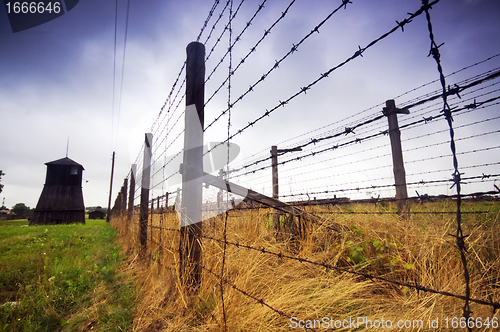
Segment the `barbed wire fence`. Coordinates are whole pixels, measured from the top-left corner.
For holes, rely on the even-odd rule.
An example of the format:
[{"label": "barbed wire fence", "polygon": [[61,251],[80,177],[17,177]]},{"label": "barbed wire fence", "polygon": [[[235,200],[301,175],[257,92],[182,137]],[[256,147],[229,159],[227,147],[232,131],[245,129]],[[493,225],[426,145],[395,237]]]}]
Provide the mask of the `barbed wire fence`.
[{"label": "barbed wire fence", "polygon": [[[462,211],[463,199],[495,198],[500,192],[496,182],[500,177],[497,159],[485,157],[500,146],[482,146],[483,137],[498,137],[500,116],[492,116],[486,111],[500,104],[500,68],[492,68],[448,85],[455,75],[481,65],[489,64],[498,54],[444,76],[439,49],[434,36],[430,11],[439,1],[423,0],[420,8],[400,21],[389,31],[354,51],[353,55],[323,73],[317,78],[238,129],[232,130],[232,110],[270,76],[328,21],[343,9],[348,11],[351,1],[344,0],[307,34],[293,44],[290,49],[241,94],[235,98],[231,89],[232,79],[270,34],[285,18],[295,1],[290,2],[237,64],[233,67],[234,48],[249,30],[252,23],[265,9],[266,0],[259,4],[238,34],[234,25],[244,0],[233,9],[233,0],[228,0],[213,24],[204,43],[206,47],[227,9],[227,23],[203,60],[205,67],[217,50],[222,54],[203,84],[212,83],[218,75],[223,78],[203,104],[215,103],[224,86],[228,91],[226,105],[208,125],[202,127],[202,136],[227,116],[227,138],[220,142],[208,142],[200,155],[204,165],[211,165],[210,173],[217,171],[227,187],[225,202],[218,189],[206,189],[204,196],[212,199],[200,207],[204,214],[203,221],[213,224],[218,214],[223,222],[222,236],[218,237],[198,233],[195,240],[219,243],[222,251],[221,263],[198,261],[199,267],[218,281],[222,306],[222,329],[227,330],[224,291],[227,286],[283,317],[291,319],[293,315],[271,305],[267,299],[257,297],[231,281],[225,270],[227,246],[257,252],[284,260],[290,260],[372,280],[463,300],[462,316],[468,322],[472,319],[470,303],[488,306],[495,312],[500,306],[499,301],[471,297],[470,274],[468,267],[466,237],[462,228],[462,214],[499,214],[488,210]],[[456,211],[409,211],[359,211],[315,211],[315,218],[324,226],[330,222],[317,215],[366,214],[400,214],[402,219],[419,214],[454,214],[456,218],[456,232],[453,236],[461,259],[465,290],[463,295],[435,289],[416,282],[410,283],[310,259],[271,249],[227,240],[228,215],[244,210],[264,209],[282,214],[289,211],[289,206],[306,207],[313,205],[339,205],[357,202],[376,204],[383,202],[424,202],[446,198],[456,202]],[[277,162],[273,163],[268,147],[243,160],[240,167],[231,167],[231,141],[287,105],[300,95],[304,95],[336,70],[361,57],[377,44],[408,25],[421,15],[425,16],[431,45],[429,53],[437,64],[439,78],[394,97],[399,100],[439,81],[441,88],[398,103],[397,111],[406,113],[397,128],[388,129],[383,120],[390,114],[381,112],[383,103],[356,113],[361,119],[353,120],[353,116],[279,142],[281,149],[275,156]],[[113,217],[122,220],[127,211],[126,234],[141,234],[134,241],[145,257],[155,260],[170,255],[176,263],[182,255],[182,227],[172,227],[182,209],[181,199],[183,192],[180,187],[170,190],[184,181],[181,173],[191,165],[182,164],[183,149],[179,138],[187,134],[181,120],[186,112],[179,112],[181,102],[187,97],[181,91],[185,85],[187,91],[192,88],[185,79],[179,84],[182,74],[187,72],[187,60],[181,67],[169,93],[155,120],[115,202]],[[244,181],[268,196],[274,190],[267,172],[281,167],[280,178],[290,178],[290,192],[279,195],[280,203],[247,199],[237,206],[229,193],[234,184],[228,181]],[[405,183],[398,183],[390,173],[390,167],[396,167],[390,160],[394,153],[384,153],[390,144],[380,141],[397,132],[404,132],[405,153],[426,150],[426,158],[404,160],[407,171]],[[200,40],[219,4],[217,0],[211,8],[196,40]],[[417,196],[393,195],[402,186],[413,189]],[[481,162],[462,162],[459,170],[459,156],[480,156]],[[174,264],[169,268],[181,278],[187,273]],[[227,32],[229,40],[227,50],[220,50],[221,40]],[[215,155],[222,155],[225,164],[216,168]],[[355,174],[371,174],[365,178],[346,181]],[[436,194],[445,185],[457,191]],[[227,62],[227,75],[219,75],[221,66]],[[443,160],[451,157],[454,165],[450,169]],[[441,129],[439,119],[445,119],[449,128]],[[298,234],[302,237],[307,230],[302,223]],[[440,149],[450,143],[451,154]],[[489,125],[493,130],[484,131],[477,128]],[[191,93],[198,95],[203,88],[197,87]],[[434,143],[420,143],[431,136]],[[457,142],[463,143],[464,150],[457,150]],[[454,120],[463,118],[464,122],[458,126]],[[293,157],[287,157],[291,151],[299,152]],[[475,172],[464,177],[463,170]],[[466,184],[469,191],[464,194],[462,189]],[[196,291],[197,285],[191,285],[191,292]],[[466,118],[472,113],[475,121]],[[278,230],[282,226],[278,215]],[[184,282],[182,287],[188,287],[190,282]],[[140,200],[141,206],[133,205]],[[159,219],[155,225],[154,215]],[[144,154],[144,163],[139,162]],[[448,132],[449,138],[442,137]]]}]

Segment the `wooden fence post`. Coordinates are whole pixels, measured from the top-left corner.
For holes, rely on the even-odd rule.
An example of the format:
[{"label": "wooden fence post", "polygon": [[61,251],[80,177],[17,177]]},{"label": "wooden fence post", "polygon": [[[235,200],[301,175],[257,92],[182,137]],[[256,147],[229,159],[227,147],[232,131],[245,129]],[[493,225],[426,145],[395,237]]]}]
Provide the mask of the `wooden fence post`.
[{"label": "wooden fence post", "polygon": [[271,151],[272,172],[272,181],[273,191],[272,198],[278,199],[279,197],[278,173],[277,161],[278,151],[277,146],[273,146],[272,145],[270,153]]},{"label": "wooden fence post", "polygon": [[182,192],[180,218],[181,227],[180,236],[180,273],[186,285],[194,290],[200,285],[202,273],[202,250],[201,246],[202,226],[202,196],[203,174],[203,138],[204,116],[204,88],[205,66],[205,48],[203,44],[198,42],[191,42],[186,49],[187,56],[186,71],[186,103],[183,164],[181,168],[182,178]]},{"label": "wooden fence post", "polygon": [[148,215],[149,197],[150,177],[150,173],[152,150],[151,150],[153,134],[151,133],[145,133],[145,143],[143,161],[142,179],[141,188],[140,211],[140,230],[139,234],[142,254],[145,254],[147,246],[147,235]]},{"label": "wooden fence post", "polygon": [[[272,174],[272,179],[273,193],[272,198],[279,199],[279,195],[278,172],[278,153],[282,153],[281,154],[289,152],[302,151],[302,148],[282,149],[277,149],[277,146],[272,146],[271,148]],[[276,212],[272,215],[273,220],[273,224],[276,230],[280,230],[280,213]]]},{"label": "wooden fence post", "polygon": [[[277,163],[278,151],[277,146],[271,146],[271,153],[272,175],[272,198],[278,199],[279,197],[278,171],[278,161]],[[281,214],[276,211],[275,210],[272,214],[273,225],[275,230],[279,232],[280,226],[280,216]]]},{"label": "wooden fence post", "polygon": [[393,164],[393,170],[395,182],[396,195],[398,214],[405,219],[409,219],[409,204],[406,183],[401,141],[401,136],[398,124],[397,114],[409,114],[410,112],[407,108],[401,109],[396,108],[394,100],[387,100],[386,105],[383,109],[383,113],[388,119],[390,140],[391,144]]},{"label": "wooden fence post", "polygon": [[122,188],[122,200],[121,213],[123,217],[126,213],[127,209],[127,196],[128,182],[126,178],[125,177],[124,182]]},{"label": "wooden fence post", "polygon": [[113,151],[112,158],[111,176],[110,179],[110,187],[109,192],[108,205],[106,221],[109,222],[110,222],[111,209],[111,204],[112,190],[114,171],[115,155],[115,151]]},{"label": "wooden fence post", "polygon": [[135,186],[135,182],[136,164],[132,164],[131,168],[130,185],[129,191],[128,210],[128,222],[129,224],[132,220],[133,213],[134,209],[134,204]]}]

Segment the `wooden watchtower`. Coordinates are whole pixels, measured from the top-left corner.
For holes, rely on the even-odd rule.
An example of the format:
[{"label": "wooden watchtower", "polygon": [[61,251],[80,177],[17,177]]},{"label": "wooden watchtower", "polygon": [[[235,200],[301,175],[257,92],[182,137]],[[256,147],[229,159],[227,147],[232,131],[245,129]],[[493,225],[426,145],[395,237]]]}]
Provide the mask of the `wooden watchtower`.
[{"label": "wooden watchtower", "polygon": [[33,216],[30,221],[30,225],[55,224],[85,223],[85,211],[82,188],[82,180],[83,166],[69,158],[67,157],[61,159],[45,163],[47,167],[46,179],[45,184],[37,205]]}]

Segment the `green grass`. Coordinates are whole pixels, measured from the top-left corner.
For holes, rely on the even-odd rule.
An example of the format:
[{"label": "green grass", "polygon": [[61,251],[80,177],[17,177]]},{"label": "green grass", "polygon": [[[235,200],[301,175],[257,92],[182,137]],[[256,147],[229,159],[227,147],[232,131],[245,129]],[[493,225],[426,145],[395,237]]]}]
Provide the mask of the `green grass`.
[{"label": "green grass", "polygon": [[86,220],[86,224],[27,226],[25,219],[6,222],[0,222],[0,331],[73,331],[89,329],[104,331],[112,331],[127,330],[133,319],[133,311],[135,296],[133,283],[126,280],[124,276],[115,272],[124,262],[125,258],[120,256],[120,248],[116,243],[116,231],[103,220]]}]

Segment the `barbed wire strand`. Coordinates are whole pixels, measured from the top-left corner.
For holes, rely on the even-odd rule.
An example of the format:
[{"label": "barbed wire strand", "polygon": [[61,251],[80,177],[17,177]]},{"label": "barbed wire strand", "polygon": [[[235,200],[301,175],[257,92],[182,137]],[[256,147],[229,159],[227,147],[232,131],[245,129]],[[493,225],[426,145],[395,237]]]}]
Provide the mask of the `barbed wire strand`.
[{"label": "barbed wire strand", "polygon": [[[467,322],[471,313],[469,304],[470,292],[470,279],[466,257],[465,238],[468,236],[464,236],[461,225],[461,212],[460,214],[461,202],[460,192],[461,190],[461,174],[458,168],[458,159],[456,155],[456,150],[454,138],[453,120],[450,107],[447,102],[447,98],[446,83],[440,59],[439,47],[444,44],[439,45],[435,42],[429,9],[430,8],[428,0],[421,0],[425,7],[425,12],[428,25],[429,35],[431,46],[429,56],[432,55],[436,63],[440,78],[442,88],[443,108],[443,112],[450,128],[450,146],[453,156],[454,174],[453,172],[454,183],[452,187],[455,186],[457,193],[457,214],[456,218],[457,226],[457,230],[455,235],[457,247],[461,257],[463,268],[465,287],[465,301],[463,309],[463,316]],[[468,326],[468,331],[471,332],[472,328]]]},{"label": "barbed wire strand", "polygon": [[[233,0],[231,0],[229,13],[229,36],[228,49],[229,55],[228,78],[228,94],[227,103],[229,107],[231,104],[231,86],[232,66],[232,52],[233,48],[232,39],[232,24],[231,19],[233,8]],[[224,289],[223,280],[225,272],[226,254],[226,246],[224,243],[223,248],[223,252],[221,268],[220,287],[224,326],[224,331],[227,331],[227,324],[224,297]],[[227,241],[227,225],[228,215],[226,210],[224,221],[223,238]],[[228,115],[227,134],[229,138],[230,131],[231,121],[231,113],[229,110]],[[230,155],[229,157],[230,149],[230,145],[228,140],[227,149],[227,167],[229,167]],[[229,192],[226,192],[226,199],[229,200]]]}]

